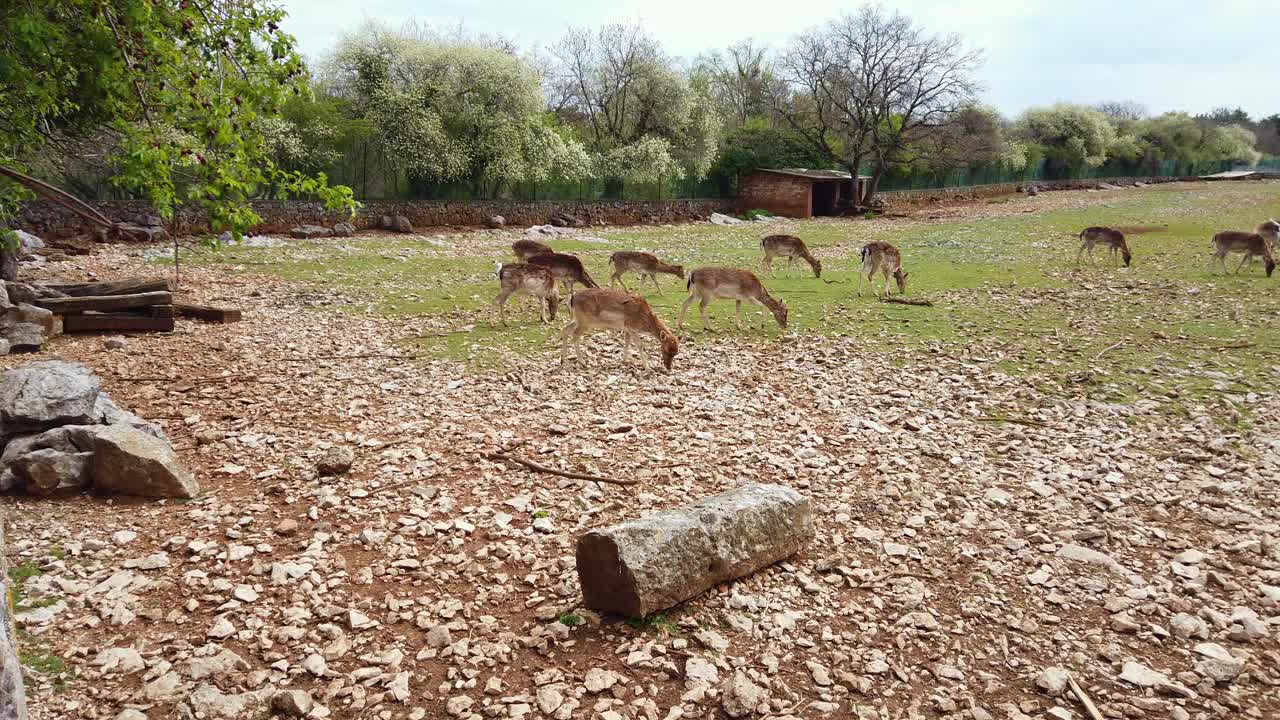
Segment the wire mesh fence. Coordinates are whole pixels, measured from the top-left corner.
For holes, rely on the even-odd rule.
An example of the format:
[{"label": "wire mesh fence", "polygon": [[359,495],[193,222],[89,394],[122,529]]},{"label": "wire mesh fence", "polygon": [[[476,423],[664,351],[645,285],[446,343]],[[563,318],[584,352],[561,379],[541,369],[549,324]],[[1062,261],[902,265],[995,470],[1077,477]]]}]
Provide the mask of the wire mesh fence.
[{"label": "wire mesh fence", "polygon": [[[942,174],[915,173],[904,176],[891,174],[882,178],[878,186],[880,191],[941,189],[1012,183],[1026,183],[1089,179],[1145,177],[1180,177],[1206,175],[1246,167],[1240,163],[1224,162],[1195,163],[1172,160],[1153,162],[1109,162],[1095,167],[1075,168],[1055,165],[1046,160],[1016,170],[1006,165],[995,165],[966,168]],[[869,176],[870,167],[862,171]],[[1272,158],[1279,164],[1280,158]]]}]

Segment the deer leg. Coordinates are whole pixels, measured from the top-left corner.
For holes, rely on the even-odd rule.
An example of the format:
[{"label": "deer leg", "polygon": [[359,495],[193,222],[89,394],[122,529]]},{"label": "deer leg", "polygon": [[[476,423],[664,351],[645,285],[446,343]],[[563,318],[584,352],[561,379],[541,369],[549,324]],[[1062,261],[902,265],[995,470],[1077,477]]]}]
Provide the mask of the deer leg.
[{"label": "deer leg", "polygon": [[567,364],[567,358],[568,346],[570,341],[570,337],[576,330],[576,321],[572,321],[564,327],[561,332],[562,347],[561,348],[561,365]]},{"label": "deer leg", "polygon": [[762,264],[765,271],[772,277],[773,275],[772,256],[766,253]]},{"label": "deer leg", "polygon": [[886,269],[883,273],[885,281],[884,288],[884,297],[888,297],[891,295],[890,288],[890,272]]},{"label": "deer leg", "polygon": [[1077,253],[1075,261],[1076,265],[1079,265],[1086,249],[1087,243],[1082,243]]},{"label": "deer leg", "polygon": [[[504,290],[495,298],[494,305],[498,312],[502,325],[506,327],[505,316],[505,303],[511,293]],[[491,328],[494,324],[492,314],[491,312],[490,322]]]},{"label": "deer leg", "polygon": [[1245,262],[1249,260],[1251,256],[1250,254],[1246,254],[1242,260],[1238,265],[1235,271],[1235,274],[1239,274],[1240,270],[1244,266]]},{"label": "deer leg", "polygon": [[767,321],[766,316],[772,312],[763,302],[756,300],[755,302],[761,307],[760,320],[760,329],[763,330],[767,327]]},{"label": "deer leg", "polygon": [[636,337],[637,349],[644,369],[648,370],[650,367],[650,363],[649,358],[642,344],[643,338],[637,334]]},{"label": "deer leg", "polygon": [[624,330],[623,333],[624,344],[623,351],[623,365],[626,366],[630,365],[631,351],[631,333]]},{"label": "deer leg", "polygon": [[655,290],[660,296],[662,292],[661,288],[656,278],[656,274],[650,272],[648,276],[655,288]]},{"label": "deer leg", "polygon": [[702,324],[704,330],[709,330],[706,313],[706,309],[710,301],[710,296],[703,296],[700,301],[699,308]]},{"label": "deer leg", "polygon": [[587,364],[582,355],[581,342],[581,338],[585,331],[585,328],[579,327],[574,329],[573,338],[575,349],[575,355],[579,363],[585,367]]},{"label": "deer leg", "polygon": [[616,286],[614,285],[619,283],[623,287],[624,291],[627,290],[625,283],[622,278],[623,273],[619,270],[615,270],[611,278],[610,287]]},{"label": "deer leg", "polygon": [[735,327],[741,331],[741,312],[742,300],[735,300]]},{"label": "deer leg", "polygon": [[678,329],[683,329],[686,312],[695,299],[696,293],[692,292],[682,305],[678,320]]},{"label": "deer leg", "polygon": [[860,297],[862,296],[863,280],[864,280],[862,271],[859,271],[858,276],[859,280],[858,287],[858,296]]}]

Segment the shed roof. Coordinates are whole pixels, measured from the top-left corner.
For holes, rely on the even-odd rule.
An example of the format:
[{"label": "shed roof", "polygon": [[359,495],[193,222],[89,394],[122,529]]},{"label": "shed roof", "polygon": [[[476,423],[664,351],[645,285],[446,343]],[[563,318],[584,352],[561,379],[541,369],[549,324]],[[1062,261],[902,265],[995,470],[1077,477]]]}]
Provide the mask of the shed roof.
[{"label": "shed roof", "polygon": [[847,172],[831,170],[813,170],[801,168],[758,168],[757,171],[762,172],[785,175],[813,180],[848,180],[852,179],[851,174]]}]

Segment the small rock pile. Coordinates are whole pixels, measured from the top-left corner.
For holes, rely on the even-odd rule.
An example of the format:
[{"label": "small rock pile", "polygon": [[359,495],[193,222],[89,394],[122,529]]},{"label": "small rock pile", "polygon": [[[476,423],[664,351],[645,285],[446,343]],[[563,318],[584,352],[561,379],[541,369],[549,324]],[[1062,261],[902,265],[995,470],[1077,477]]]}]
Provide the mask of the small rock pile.
[{"label": "small rock pile", "polygon": [[63,296],[60,292],[47,288],[14,282],[6,282],[0,288],[0,355],[19,352],[36,352],[55,332],[54,314],[50,311],[33,305],[37,298]]},{"label": "small rock pile", "polygon": [[62,489],[80,489],[91,485],[103,492],[152,497],[194,497],[200,490],[191,473],[180,464],[169,441],[159,427],[117,406],[100,388],[100,379],[82,365],[58,361],[33,362],[0,374],[0,440],[4,448],[0,461],[0,492],[20,487],[33,494],[46,495]]}]

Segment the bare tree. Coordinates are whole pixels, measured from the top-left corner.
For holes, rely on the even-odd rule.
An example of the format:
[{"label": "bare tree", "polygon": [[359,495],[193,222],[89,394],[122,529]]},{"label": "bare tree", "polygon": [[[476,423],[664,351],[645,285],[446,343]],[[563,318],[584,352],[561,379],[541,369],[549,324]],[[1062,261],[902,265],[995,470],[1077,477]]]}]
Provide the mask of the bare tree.
[{"label": "bare tree", "polygon": [[872,176],[860,201],[866,205],[875,194],[882,175],[906,162],[909,148],[924,135],[953,121],[959,112],[971,104],[979,88],[971,75],[981,61],[980,51],[966,49],[959,35],[930,35],[900,12],[888,16],[881,7],[866,5],[853,14],[842,16],[798,37],[783,58],[782,69],[794,92],[788,104],[780,109],[786,120],[832,161],[856,175],[864,161],[872,164]]},{"label": "bare tree", "polygon": [[1095,104],[1093,108],[1114,120],[1121,120],[1131,122],[1142,120],[1150,116],[1148,108],[1140,102],[1129,100],[1121,101],[1106,101]]},{"label": "bare tree", "polygon": [[744,126],[751,118],[767,115],[775,104],[773,100],[783,91],[780,83],[768,61],[768,48],[752,39],[747,39],[730,46],[723,52],[713,51],[699,58],[694,73],[705,75],[713,94],[726,118],[736,127]]},{"label": "bare tree", "polygon": [[658,42],[637,25],[605,25],[596,32],[583,28],[571,29],[550,51],[555,63],[551,73],[553,111],[582,121],[589,129],[591,147],[599,151],[635,141],[659,124],[656,115],[663,110],[664,93],[678,91],[678,83]]}]

